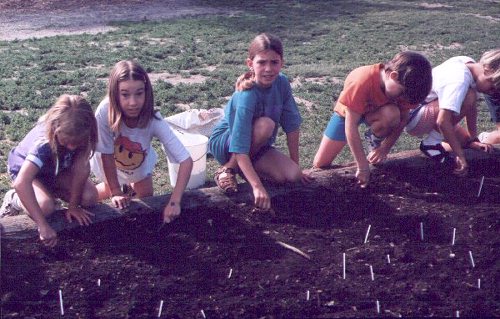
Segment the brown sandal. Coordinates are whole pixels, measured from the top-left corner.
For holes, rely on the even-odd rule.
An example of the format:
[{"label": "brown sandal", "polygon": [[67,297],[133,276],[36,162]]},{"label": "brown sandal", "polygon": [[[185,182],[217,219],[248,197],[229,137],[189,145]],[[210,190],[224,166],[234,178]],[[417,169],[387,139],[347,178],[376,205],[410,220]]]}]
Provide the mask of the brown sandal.
[{"label": "brown sandal", "polygon": [[214,179],[217,185],[224,193],[229,194],[236,193],[238,190],[238,186],[234,169],[222,166],[215,171]]}]

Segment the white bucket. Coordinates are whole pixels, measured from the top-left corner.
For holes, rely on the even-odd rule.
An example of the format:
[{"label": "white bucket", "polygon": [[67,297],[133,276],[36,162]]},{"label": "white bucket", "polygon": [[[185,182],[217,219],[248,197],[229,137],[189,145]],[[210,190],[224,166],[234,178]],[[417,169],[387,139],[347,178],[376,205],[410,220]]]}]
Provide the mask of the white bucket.
[{"label": "white bucket", "polygon": [[[193,167],[189,181],[186,188],[189,189],[193,189],[201,186],[205,184],[206,176],[206,157],[208,145],[208,138],[204,135],[185,132],[173,129],[174,133],[185,147],[190,154],[193,161]],[[170,163],[167,158],[170,183],[174,188],[176,183],[180,164]]]}]

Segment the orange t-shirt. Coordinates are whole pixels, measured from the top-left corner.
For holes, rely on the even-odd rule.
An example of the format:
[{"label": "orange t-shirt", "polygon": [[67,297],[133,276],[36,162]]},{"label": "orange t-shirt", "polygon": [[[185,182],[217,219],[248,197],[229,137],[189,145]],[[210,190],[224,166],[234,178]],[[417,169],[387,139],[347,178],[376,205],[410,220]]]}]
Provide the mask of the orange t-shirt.
[{"label": "orange t-shirt", "polygon": [[[392,101],[385,95],[382,86],[380,72],[385,66],[381,63],[372,65],[359,67],[350,72],[346,78],[344,83],[344,87],[335,105],[334,109],[340,116],[345,117],[346,108],[362,115],[379,108],[387,104]],[[410,109],[416,106],[411,104],[399,98],[392,103],[396,103],[401,110]]]}]

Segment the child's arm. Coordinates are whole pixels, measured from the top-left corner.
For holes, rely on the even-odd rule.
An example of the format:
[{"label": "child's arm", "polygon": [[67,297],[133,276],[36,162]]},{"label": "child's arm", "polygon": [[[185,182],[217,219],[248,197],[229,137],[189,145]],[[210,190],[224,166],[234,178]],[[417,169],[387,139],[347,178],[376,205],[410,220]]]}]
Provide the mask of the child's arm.
[{"label": "child's arm", "polygon": [[256,172],[251,161],[250,157],[246,154],[236,154],[236,159],[239,167],[243,173],[247,180],[250,185],[252,186],[255,206],[267,210],[271,208],[271,203],[270,198],[262,183],[260,178]]},{"label": "child's arm", "polygon": [[111,200],[114,205],[120,209],[123,209],[129,206],[130,198],[123,193],[120,186],[118,179],[116,166],[115,161],[113,154],[101,154],[102,163],[104,172],[106,179],[105,183],[109,189],[111,196]]},{"label": "child's arm", "polygon": [[478,115],[477,109],[477,105],[475,102],[474,105],[470,110],[470,111],[465,114],[465,119],[469,136],[469,139],[473,139],[477,137],[477,113]]},{"label": "child's arm", "polygon": [[346,118],[345,123],[346,137],[352,154],[357,164],[357,169],[356,176],[361,187],[366,187],[369,181],[370,173],[369,167],[369,163],[365,155],[361,139],[358,128],[358,124],[361,118],[361,114],[357,113],[353,111],[346,107]]},{"label": "child's arm", "polygon": [[45,245],[52,247],[57,244],[57,234],[51,226],[47,223],[42,210],[37,200],[33,186],[36,174],[39,172],[39,168],[32,162],[25,160],[14,182],[14,188],[27,212],[37,225],[40,236],[40,238]]},{"label": "child's arm", "polygon": [[468,168],[468,164],[465,157],[464,151],[462,147],[461,143],[455,133],[455,128],[452,121],[453,117],[453,112],[449,110],[445,109],[440,109],[438,114],[437,123],[439,129],[443,135],[444,139],[450,146],[453,151],[457,156],[456,162],[457,166],[454,172],[459,175],[463,175],[467,174]]},{"label": "child's arm", "polygon": [[[300,168],[299,159],[299,144],[300,130],[298,130],[287,133],[287,144],[289,152],[290,157]],[[302,172],[302,177],[301,179],[303,184],[307,184],[310,183],[313,179],[306,170],[306,172]]]},{"label": "child's arm", "polygon": [[289,155],[292,160],[298,165],[299,165],[299,140],[300,132],[301,131],[297,130],[296,131],[290,132],[286,134],[287,136],[287,146],[289,151]]},{"label": "child's arm", "polygon": [[165,223],[169,223],[180,214],[181,210],[180,204],[182,199],[183,193],[189,181],[193,165],[192,157],[188,157],[188,158],[180,163],[179,168],[176,184],[173,190],[169,201],[164,209],[163,214],[163,220]]},{"label": "child's arm", "polygon": [[371,152],[368,156],[368,161],[372,164],[377,164],[383,162],[396,142],[398,140],[406,125],[408,120],[409,110],[405,110],[400,112],[400,124],[394,129],[392,131],[382,142],[380,146]]}]

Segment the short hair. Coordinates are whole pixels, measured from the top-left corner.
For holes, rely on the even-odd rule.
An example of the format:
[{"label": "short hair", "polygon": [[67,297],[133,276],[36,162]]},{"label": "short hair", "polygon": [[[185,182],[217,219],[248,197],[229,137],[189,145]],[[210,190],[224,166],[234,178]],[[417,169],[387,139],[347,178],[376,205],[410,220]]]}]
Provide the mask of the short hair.
[{"label": "short hair", "polygon": [[500,48],[487,51],[481,56],[479,63],[482,64],[485,71],[491,73],[490,77],[491,77],[493,81],[493,85],[496,92],[500,92]]},{"label": "short hair", "polygon": [[82,147],[78,151],[86,152],[90,151],[89,155],[95,151],[98,138],[97,124],[95,116],[91,106],[83,97],[76,95],[68,95],[66,94],[59,97],[51,108],[39,119],[38,123],[44,123],[46,127],[46,137],[53,153],[56,154],[58,145],[56,137],[60,135],[70,138],[72,142],[79,143]]},{"label": "short hair", "polygon": [[432,68],[431,64],[425,56],[417,52],[411,51],[404,51],[395,55],[393,59],[388,62],[384,65],[384,69],[397,72],[398,74],[398,82],[404,87],[404,91],[402,97],[412,104],[416,104],[421,102],[426,98],[432,87]]},{"label": "short hair", "polygon": [[119,83],[123,81],[132,80],[142,81],[145,85],[145,100],[144,105],[139,115],[138,126],[140,128],[146,127],[151,119],[155,117],[154,100],[151,82],[146,71],[142,68],[138,62],[134,60],[122,60],[115,64],[109,75],[108,90],[109,103],[110,107],[108,117],[109,124],[112,131],[117,132],[123,119],[123,113],[119,101]]},{"label": "short hair", "polygon": [[[278,54],[283,61],[283,46],[281,40],[277,36],[267,33],[262,33],[257,35],[250,44],[248,51],[248,59],[253,60],[257,54],[267,50],[272,50]],[[235,88],[237,91],[241,91],[250,89],[254,86],[255,75],[251,70],[241,75],[236,81]]]}]

